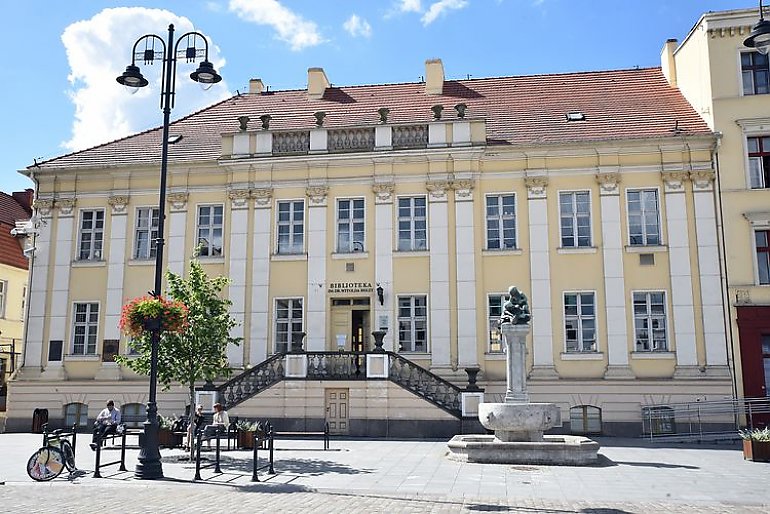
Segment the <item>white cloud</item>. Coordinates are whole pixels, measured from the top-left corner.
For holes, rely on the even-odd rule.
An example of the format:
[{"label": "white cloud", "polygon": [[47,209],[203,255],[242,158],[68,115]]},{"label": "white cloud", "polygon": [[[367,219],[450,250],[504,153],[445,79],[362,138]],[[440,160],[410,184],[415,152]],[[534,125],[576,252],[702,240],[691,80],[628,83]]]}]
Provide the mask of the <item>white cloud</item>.
[{"label": "white cloud", "polygon": [[324,42],[316,24],[301,17],[285,7],[276,0],[230,0],[228,9],[242,19],[261,25],[271,26],[276,32],[279,40],[289,43],[291,49],[295,51],[318,45]]},{"label": "white cloud", "polygon": [[[140,61],[136,63],[150,84],[133,95],[128,94],[115,80],[131,61],[131,50],[136,40],[144,34],[156,33],[166,39],[168,25],[174,22],[177,36],[194,29],[192,21],[166,10],[129,7],[105,9],[89,19],[76,22],[66,28],[62,36],[70,69],[69,80],[71,87],[68,93],[76,108],[71,140],[62,143],[63,147],[71,151],[83,149],[163,124],[160,106],[160,79],[162,64],[158,60],[151,67]],[[173,112],[176,118],[230,96],[224,80],[205,92],[188,77],[195,67],[179,61],[176,84],[176,104]],[[226,61],[218,55],[218,50],[209,37],[209,59],[220,74]],[[156,40],[156,49],[162,49]]]},{"label": "white cloud", "polygon": [[401,12],[422,12],[421,0],[400,0],[396,9]]},{"label": "white cloud", "polygon": [[223,8],[221,4],[215,1],[209,1],[205,2],[205,8],[210,11],[213,12],[217,13],[222,12]]},{"label": "white cloud", "polygon": [[421,20],[425,27],[437,19],[440,15],[445,14],[449,10],[457,10],[466,7],[468,4],[467,0],[439,0],[431,5],[422,17]]},{"label": "white cloud", "polygon": [[362,36],[368,38],[371,36],[371,26],[367,21],[354,14],[345,22],[344,21],[343,27],[352,37]]}]

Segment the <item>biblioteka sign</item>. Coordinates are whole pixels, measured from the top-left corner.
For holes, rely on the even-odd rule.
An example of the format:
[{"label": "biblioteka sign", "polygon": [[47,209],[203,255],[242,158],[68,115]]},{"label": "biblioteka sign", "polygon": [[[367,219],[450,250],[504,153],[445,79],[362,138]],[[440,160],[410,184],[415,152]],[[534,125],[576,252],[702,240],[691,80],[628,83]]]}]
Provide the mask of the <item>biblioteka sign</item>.
[{"label": "biblioteka sign", "polygon": [[333,282],[329,284],[328,293],[332,294],[349,293],[373,293],[373,287],[371,283],[367,282]]}]

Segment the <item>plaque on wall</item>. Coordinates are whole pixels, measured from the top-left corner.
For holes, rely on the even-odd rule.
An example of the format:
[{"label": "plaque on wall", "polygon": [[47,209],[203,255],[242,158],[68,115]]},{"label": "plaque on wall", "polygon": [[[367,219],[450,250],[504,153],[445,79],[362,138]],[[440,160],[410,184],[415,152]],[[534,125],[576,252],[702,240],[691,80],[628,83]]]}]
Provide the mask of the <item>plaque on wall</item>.
[{"label": "plaque on wall", "polygon": [[102,362],[114,362],[116,354],[118,356],[119,346],[119,340],[115,339],[106,339],[103,341],[102,358]]},{"label": "plaque on wall", "polygon": [[49,343],[48,362],[62,362],[62,354],[63,340],[50,340]]}]

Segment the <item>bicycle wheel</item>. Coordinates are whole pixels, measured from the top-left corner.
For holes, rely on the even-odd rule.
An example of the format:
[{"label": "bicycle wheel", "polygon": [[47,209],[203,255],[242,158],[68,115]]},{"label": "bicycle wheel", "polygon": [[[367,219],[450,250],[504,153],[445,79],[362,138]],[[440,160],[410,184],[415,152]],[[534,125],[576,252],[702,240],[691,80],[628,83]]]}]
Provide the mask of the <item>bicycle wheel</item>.
[{"label": "bicycle wheel", "polygon": [[43,447],[36,451],[30,458],[27,464],[27,473],[34,481],[48,481],[58,476],[61,472],[65,465],[65,459],[61,450],[57,448],[48,446],[50,447]]},{"label": "bicycle wheel", "polygon": [[65,459],[65,463],[69,471],[76,471],[75,455],[71,443],[67,440],[62,440],[61,445],[61,450],[63,454]]}]

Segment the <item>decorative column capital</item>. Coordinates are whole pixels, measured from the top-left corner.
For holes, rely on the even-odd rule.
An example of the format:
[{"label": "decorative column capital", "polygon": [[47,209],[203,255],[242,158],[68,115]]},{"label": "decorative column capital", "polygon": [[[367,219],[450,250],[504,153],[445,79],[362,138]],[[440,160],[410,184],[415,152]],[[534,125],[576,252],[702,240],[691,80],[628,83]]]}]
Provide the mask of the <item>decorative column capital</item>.
[{"label": "decorative column capital", "polygon": [[273,188],[255,188],[250,191],[250,195],[254,200],[254,204],[256,208],[269,208],[271,204],[271,200],[273,195]]},{"label": "decorative column capital", "polygon": [[616,172],[602,172],[595,175],[596,182],[599,184],[601,195],[618,195],[619,193],[620,173]]},{"label": "decorative column capital", "polygon": [[429,193],[429,201],[447,201],[447,192],[451,187],[451,182],[444,180],[439,180],[435,181],[430,181],[426,182],[426,188]]},{"label": "decorative column capital", "polygon": [[547,194],[546,190],[548,183],[548,176],[531,176],[529,177],[525,177],[524,181],[528,191],[528,199],[545,199]]},{"label": "decorative column capital", "polygon": [[662,179],[664,183],[666,193],[684,192],[685,189],[684,184],[689,177],[688,171],[665,171],[661,172]]},{"label": "decorative column capital", "polygon": [[702,170],[692,171],[689,173],[690,179],[693,183],[693,187],[695,191],[712,191],[713,189],[716,176],[715,170],[712,169],[708,170]]},{"label": "decorative column capital", "polygon": [[59,209],[59,217],[69,217],[73,215],[74,209],[76,202],[76,198],[58,198],[54,200],[54,208]]},{"label": "decorative column capital", "polygon": [[127,205],[129,201],[129,195],[113,195],[108,198],[108,203],[111,207],[111,215],[125,215],[127,212]]},{"label": "decorative column capital", "polygon": [[308,186],[306,189],[306,195],[309,199],[309,206],[312,207],[317,206],[321,206],[325,207],[327,204],[328,190],[329,190],[328,186],[322,185],[317,186]]},{"label": "decorative column capital", "polygon": [[231,201],[231,207],[233,210],[244,209],[248,208],[248,202],[250,195],[249,189],[228,189],[228,197]]},{"label": "decorative column capital", "polygon": [[393,200],[393,195],[395,188],[395,183],[377,183],[372,186],[372,190],[375,195],[375,200],[376,204],[380,204],[391,203]]},{"label": "decorative column capital", "polygon": [[172,192],[167,195],[167,201],[170,206],[172,212],[186,211],[189,193],[185,192]]},{"label": "decorative column capital", "polygon": [[54,203],[52,199],[36,199],[33,203],[33,207],[41,217],[46,218],[50,218],[52,214],[53,205]]},{"label": "decorative column capital", "polygon": [[473,192],[474,184],[473,180],[469,179],[460,179],[452,182],[452,187],[455,192],[455,201],[471,201],[473,198]]}]

